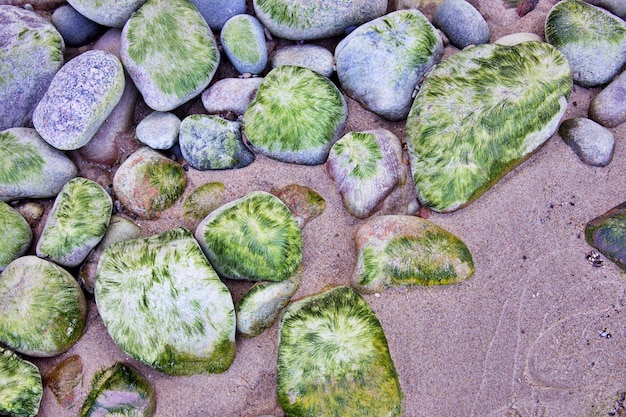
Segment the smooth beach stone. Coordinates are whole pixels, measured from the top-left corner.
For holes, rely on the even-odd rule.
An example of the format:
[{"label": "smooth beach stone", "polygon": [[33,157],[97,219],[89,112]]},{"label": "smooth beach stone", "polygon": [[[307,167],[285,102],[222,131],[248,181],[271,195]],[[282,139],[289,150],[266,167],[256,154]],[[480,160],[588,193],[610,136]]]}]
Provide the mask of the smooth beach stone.
[{"label": "smooth beach stone", "polygon": [[413,101],[413,93],[420,80],[429,69],[440,60],[443,53],[443,44],[438,32],[418,10],[401,10],[384,16],[362,25],[353,31],[338,44],[335,50],[336,70],[341,86],[347,95],[357,100],[364,107],[390,120],[400,120],[406,118]]},{"label": "smooth beach stone", "polygon": [[71,180],[64,186],[56,198],[51,211],[45,223],[43,230],[36,247],[37,256],[48,259],[63,266],[72,267],[79,265],[87,256],[92,249],[98,244],[105,234],[110,220],[112,209],[112,200],[108,193],[98,184],[91,180],[79,177]]},{"label": "smooth beach stone", "polygon": [[201,14],[188,0],[148,0],[128,21],[123,29],[120,55],[124,65],[148,106],[157,111],[170,111],[200,94],[208,85],[216,72],[220,58],[215,38]]},{"label": "smooth beach stone", "polygon": [[203,219],[210,213],[219,207],[221,203],[225,189],[225,185],[220,182],[209,182],[201,185],[188,195],[183,202],[182,208],[183,218],[199,222]]},{"label": "smooth beach stone", "polygon": [[257,17],[272,34],[278,37],[291,40],[308,40],[324,38],[342,34],[349,27],[356,26],[381,16],[386,12],[387,0],[254,0],[253,5]]},{"label": "smooth beach stone", "polygon": [[42,98],[56,73],[62,66],[64,62],[63,56],[65,48],[63,38],[50,22],[34,12],[13,6],[5,5],[0,5],[0,63],[0,127],[0,131],[14,127],[30,126],[33,112],[38,102]]},{"label": "smooth beach stone", "polygon": [[33,417],[38,414],[41,401],[43,394],[43,387],[41,375],[38,368],[30,362],[22,359],[11,351],[0,347],[0,414],[5,415],[23,417]]},{"label": "smooth beach stone", "polygon": [[271,193],[276,196],[288,207],[295,217],[298,224],[301,229],[310,221],[323,214],[326,209],[327,204],[325,199],[321,195],[311,188],[297,184],[291,184],[287,186]]},{"label": "smooth beach stone", "polygon": [[154,389],[148,381],[137,369],[126,363],[117,362],[109,368],[98,371],[94,376],[89,393],[82,406],[78,416],[83,417],[109,416],[150,417],[155,413],[156,401]]},{"label": "smooth beach stone", "polygon": [[313,44],[298,44],[296,45],[289,45],[278,50],[274,53],[271,59],[271,64],[272,68],[278,67],[284,65],[298,66],[307,68],[317,72],[326,77],[330,77],[334,71],[334,56],[329,50],[321,46]]},{"label": "smooth beach stone", "polygon": [[93,45],[93,49],[99,50],[103,50],[111,53],[120,59],[121,40],[121,36],[122,32],[121,28],[109,28]]},{"label": "smooth beach stone", "polygon": [[91,20],[105,26],[120,28],[124,25],[131,16],[146,0],[100,0],[96,1],[90,0],[68,0],[68,3],[81,14]]},{"label": "smooth beach stone", "polygon": [[220,373],[229,368],[235,357],[235,331],[236,322],[233,302],[229,290],[221,281],[203,254],[197,242],[189,231],[183,228],[177,228],[152,236],[115,243],[105,250],[100,260],[96,279],[95,298],[99,313],[111,337],[120,348],[134,359],[169,375],[190,375],[202,373]]},{"label": "smooth beach stone", "polygon": [[484,18],[477,9],[468,2],[464,0],[446,0],[437,7],[433,16],[433,24],[444,32],[451,44],[460,49],[473,45],[485,44],[489,42],[490,36],[489,28]]},{"label": "smooth beach stone", "polygon": [[414,216],[400,215],[386,215],[372,219],[360,227],[355,237],[357,253],[357,262],[351,280],[353,287],[363,293],[372,293],[381,292],[388,288],[421,285],[426,286],[455,284],[466,280],[473,275],[474,265],[471,253],[465,244],[456,236],[426,219]]},{"label": "smooth beach stone", "polygon": [[342,94],[330,80],[316,72],[306,68],[293,66],[282,66],[269,71],[260,86],[255,97],[244,114],[243,125],[245,136],[253,148],[264,155],[279,161],[307,165],[317,165],[325,162],[331,146],[339,137],[346,122],[348,113],[347,106]]},{"label": "smooth beach stone", "polygon": [[302,238],[301,231],[294,216],[281,200],[271,194],[260,191],[254,191],[241,198],[221,206],[209,214],[196,228],[195,236],[207,257],[220,276],[230,279],[257,281],[284,281],[296,271],[302,260]]},{"label": "smooth beach stone", "polygon": [[626,70],[619,75],[606,87],[596,96],[591,100],[589,108],[589,118],[608,128],[614,128],[626,122]]},{"label": "smooth beach stone", "polygon": [[211,170],[243,168],[254,162],[254,155],[244,144],[241,133],[241,123],[227,120],[214,116],[198,114],[186,117],[181,123],[179,137],[180,148],[184,158],[189,165],[198,170]]},{"label": "smooth beach stone", "polygon": [[450,212],[471,203],[505,175],[527,158],[555,132],[565,111],[572,88],[572,80],[566,58],[548,43],[525,42],[511,47],[491,44],[476,46],[455,54],[434,67],[421,86],[407,120],[406,137],[413,179],[420,203],[438,212]]},{"label": "smooth beach stone", "polygon": [[30,226],[26,220],[19,212],[9,205],[0,200],[0,235],[2,238],[0,241],[0,272],[2,272],[10,262],[25,254],[31,244],[33,235]]},{"label": "smooth beach stone", "polygon": [[127,210],[145,219],[153,219],[158,217],[160,212],[172,206],[183,194],[187,181],[185,172],[181,165],[164,156],[147,146],[136,151],[127,159],[122,164],[117,170],[113,179],[113,189],[116,196]]},{"label": "smooth beach stone", "polygon": [[245,337],[256,337],[272,326],[276,321],[293,296],[300,286],[302,279],[302,267],[300,267],[292,276],[285,280],[280,282],[257,282],[245,293],[236,305],[237,329],[238,333]]},{"label": "smooth beach stone", "polygon": [[588,3],[601,7],[622,18],[626,17],[626,3],[622,0],[584,0]]},{"label": "smooth beach stone", "polygon": [[63,5],[56,9],[51,16],[51,22],[62,36],[66,45],[70,47],[76,47],[88,44],[96,39],[103,31],[103,27],[97,23],[85,17],[69,5]]},{"label": "smooth beach stone", "polygon": [[0,200],[7,201],[23,198],[46,198],[56,196],[66,182],[75,177],[78,173],[77,167],[67,156],[44,141],[33,128],[17,128],[6,129],[0,133]]},{"label": "smooth beach stone", "polygon": [[567,59],[570,65],[574,82],[584,87],[594,87],[610,82],[619,72],[621,68],[626,62],[626,22],[605,10],[578,0],[565,0],[558,3],[550,10],[545,22],[545,33],[546,41],[558,49]]},{"label": "smooth beach stone", "polygon": [[73,355],[68,357],[54,366],[44,377],[44,386],[50,389],[58,404],[65,408],[71,408],[74,404],[74,399],[81,394],[83,377],[83,363],[81,357],[77,355]]},{"label": "smooth beach stone", "polygon": [[181,121],[175,114],[167,112],[161,112],[155,111],[144,118],[136,127],[136,136],[139,141],[153,149],[163,150],[170,149],[178,140]]},{"label": "smooth beach stone", "polygon": [[342,197],[343,203],[347,211],[354,216],[360,218],[367,218],[399,183],[404,183],[405,179],[404,166],[402,162],[402,145],[399,139],[391,132],[385,129],[376,129],[362,132],[350,132],[335,143],[331,149],[326,166],[329,175]]},{"label": "smooth beach stone", "polygon": [[123,94],[125,83],[123,67],[118,58],[106,51],[92,50],[83,53],[69,61],[57,72],[44,96],[35,109],[33,116],[33,123],[40,136],[54,147],[61,150],[75,150],[87,144],[93,137],[117,104]]},{"label": "smooth beach stone", "polygon": [[384,331],[373,310],[359,294],[349,287],[340,286],[330,288],[292,303],[286,309],[281,317],[278,344],[277,375],[277,394],[279,403],[286,414],[293,417],[316,416],[377,416],[398,417],[403,415],[403,394],[398,375],[391,357]]},{"label": "smooth beach stone", "polygon": [[190,0],[201,14],[213,31],[217,31],[221,30],[227,20],[236,15],[244,14],[246,10],[246,0]]},{"label": "smooth beach stone", "polygon": [[585,228],[585,236],[587,243],[593,247],[625,271],[626,271],[626,203],[622,203],[607,212],[588,222]]},{"label": "smooth beach stone", "polygon": [[82,335],[86,322],[87,306],[84,294],[71,274],[61,267],[51,262],[32,255],[28,255],[17,259],[7,266],[0,276],[0,338],[0,342],[11,349],[29,356],[40,357],[51,357],[63,353],[72,347]]},{"label": "smooth beach stone", "polygon": [[608,165],[611,161],[613,156],[615,144],[615,139],[611,131],[599,124],[591,120],[584,118],[573,118],[563,121],[559,128],[559,134],[562,138],[572,149],[577,156],[587,165],[603,167]]},{"label": "smooth beach stone", "polygon": [[267,45],[263,28],[259,21],[255,17],[245,14],[241,14],[233,17],[225,23],[220,33],[220,40],[225,53],[230,61],[238,72],[242,74],[246,73],[257,74],[261,73],[267,65],[268,59]]},{"label": "smooth beach stone", "polygon": [[255,96],[259,87],[263,81],[263,77],[254,77],[250,78],[227,78],[219,80],[213,84],[203,93],[201,97],[203,105],[209,114],[214,114],[231,112],[237,115],[243,115]]},{"label": "smooth beach stone", "polygon": [[520,43],[532,41],[541,42],[544,40],[540,36],[534,33],[521,32],[519,33],[515,33],[504,36],[498,39],[493,43],[506,46],[513,46]]}]

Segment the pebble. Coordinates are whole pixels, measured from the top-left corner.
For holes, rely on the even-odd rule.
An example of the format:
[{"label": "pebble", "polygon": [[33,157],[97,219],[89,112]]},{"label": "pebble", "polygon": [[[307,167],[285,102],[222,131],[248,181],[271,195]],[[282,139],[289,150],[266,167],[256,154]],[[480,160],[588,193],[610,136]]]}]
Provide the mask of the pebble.
[{"label": "pebble", "polygon": [[123,68],[118,58],[105,51],[92,50],[83,53],[69,61],[55,75],[46,93],[35,109],[33,120],[34,126],[43,139],[56,148],[62,150],[75,150],[87,144],[93,137],[117,104],[123,94],[125,82]]},{"label": "pebble", "polygon": [[12,416],[33,417],[38,414],[43,394],[43,387],[42,378],[39,370],[36,365],[21,358],[10,350],[0,347],[0,379],[3,383],[2,397],[0,397],[0,414]]},{"label": "pebble", "polygon": [[589,118],[608,128],[613,128],[618,126],[626,121],[626,70],[619,75],[592,100],[589,107]]},{"label": "pebble", "polygon": [[237,71],[241,74],[247,73],[258,74],[264,70],[268,61],[267,45],[263,28],[259,21],[255,17],[248,15],[243,14],[232,17],[225,23],[220,33],[220,39],[224,52]]},{"label": "pebble", "polygon": [[446,0],[437,7],[433,16],[433,24],[442,30],[448,38],[451,44],[460,49],[473,45],[485,44],[489,42],[490,36],[489,28],[484,18],[477,9],[468,2],[464,0]]},{"label": "pebble", "polygon": [[325,200],[321,195],[311,188],[297,184],[292,184],[277,190],[271,192],[280,199],[289,209],[294,215],[298,224],[301,229],[309,222],[324,213],[327,205]]},{"label": "pebble", "polygon": [[[188,0],[151,0],[143,5],[128,21],[123,30],[120,54],[123,64],[149,107],[157,111],[170,111],[199,95],[208,86],[216,71],[220,60],[220,56],[215,38],[203,17]],[[170,16],[177,16],[173,20]]]},{"label": "pebble", "polygon": [[246,9],[246,0],[190,0],[199,11],[210,27],[214,31],[220,31],[226,22],[227,21],[234,16],[245,13]]},{"label": "pebble", "polygon": [[413,101],[413,94],[421,79],[443,56],[443,43],[438,33],[422,13],[416,10],[401,10],[389,14],[362,25],[353,31],[338,44],[335,50],[336,71],[342,88],[349,96],[355,99],[364,107],[390,120],[404,120],[408,114]]},{"label": "pebble", "polygon": [[622,203],[605,213],[590,221],[585,228],[585,238],[588,243],[626,272],[626,203]]},{"label": "pebble", "polygon": [[51,22],[56,28],[64,39],[66,46],[75,47],[85,45],[93,41],[102,33],[104,28],[97,23],[85,17],[69,5],[65,5],[56,9],[51,16]]},{"label": "pebble", "polygon": [[101,25],[111,27],[122,28],[131,16],[147,0],[124,0],[104,1],[82,0],[68,0],[68,3],[81,14],[87,18]]},{"label": "pebble", "polygon": [[361,24],[381,16],[386,12],[387,0],[278,0],[270,2],[266,1],[254,0],[253,4],[256,16],[267,29],[274,35],[281,38],[292,40],[309,40],[342,35],[347,28]]},{"label": "pebble", "polygon": [[0,31],[0,54],[2,61],[0,68],[0,131],[14,127],[32,126],[31,121],[34,109],[45,93],[56,72],[61,68],[64,62],[63,54],[65,49],[62,37],[52,24],[34,12],[19,8],[14,6],[0,5],[0,20],[2,24]]},{"label": "pebble", "polygon": [[605,167],[610,163],[613,157],[615,145],[615,139],[611,131],[599,124],[586,118],[572,118],[561,123],[559,130],[559,134],[565,142],[584,163],[591,166]]},{"label": "pebble", "polygon": [[622,18],[626,18],[626,3],[622,0],[584,0],[588,3],[601,7]]},{"label": "pebble", "polygon": [[317,72],[326,77],[330,77],[334,71],[334,55],[325,47],[313,44],[303,44],[301,45],[291,45],[278,49],[273,55],[271,59],[271,64],[272,68],[284,65],[293,65],[307,68]]},{"label": "pebble", "polygon": [[626,62],[626,22],[603,9],[578,0],[565,0],[556,4],[548,13],[545,24],[545,31],[546,41],[556,47],[567,59],[570,65],[574,82],[584,87],[595,87],[611,82]]},{"label": "pebble", "polygon": [[201,185],[192,191],[185,199],[182,207],[183,217],[188,220],[195,222],[199,222],[205,218],[210,213],[216,209],[221,205],[225,188],[224,184],[220,182],[210,182]]},{"label": "pebble", "polygon": [[256,94],[259,87],[263,81],[263,77],[252,77],[250,78],[225,78],[218,81],[211,85],[207,90],[203,92],[201,99],[204,107],[209,114],[223,114],[231,112],[237,115],[243,115]]},{"label": "pebble", "polygon": [[83,363],[81,357],[77,355],[72,355],[58,363],[49,371],[45,374],[44,379],[45,387],[49,388],[57,401],[63,408],[71,408],[75,405],[73,400],[82,394],[83,376]]},{"label": "pebble", "polygon": [[[360,292],[368,294],[381,292],[388,288],[422,285],[426,286],[455,284],[466,280],[473,275],[474,265],[471,253],[463,241],[451,233],[428,220],[416,216],[396,215],[376,216],[360,227],[355,238],[357,253],[357,261],[351,280],[352,286]],[[411,262],[402,261],[406,259]]]},{"label": "pebble", "polygon": [[493,43],[506,46],[512,46],[520,43],[532,41],[541,42],[544,40],[538,35],[534,33],[519,32],[521,33],[513,33],[502,37],[498,39]]},{"label": "pebble", "polygon": [[77,175],[78,171],[73,162],[63,153],[47,144],[34,129],[17,127],[0,132],[0,184],[0,201],[10,201],[22,198],[46,198],[56,196],[61,189],[66,183]]},{"label": "pebble", "polygon": [[136,138],[144,144],[149,146],[154,149],[161,150],[170,149],[178,140],[181,121],[175,114],[167,112],[161,112],[155,111],[143,119],[136,127]]},{"label": "pebble", "polygon": [[187,177],[182,166],[148,147],[143,147],[136,151],[122,163],[116,172],[113,179],[113,189],[116,197],[128,211],[145,219],[154,219],[159,217],[160,213],[173,205],[183,194],[187,181]]},{"label": "pebble", "polygon": [[213,170],[243,168],[254,161],[254,154],[247,148],[242,139],[240,122],[230,121],[215,116],[205,115],[192,115],[184,118],[180,126],[179,143],[183,157],[189,165],[198,170]]},{"label": "pebble", "polygon": [[19,212],[5,202],[0,201],[0,235],[2,238],[0,241],[0,272],[2,272],[10,262],[25,254],[31,244],[33,235],[32,231],[28,222]]},{"label": "pebble", "polygon": [[383,129],[377,129],[361,132],[350,132],[337,141],[332,147],[326,164],[327,172],[341,195],[343,203],[347,211],[352,215],[359,218],[368,218],[399,183],[404,183],[406,174],[402,162],[402,145],[399,139],[390,131]]}]

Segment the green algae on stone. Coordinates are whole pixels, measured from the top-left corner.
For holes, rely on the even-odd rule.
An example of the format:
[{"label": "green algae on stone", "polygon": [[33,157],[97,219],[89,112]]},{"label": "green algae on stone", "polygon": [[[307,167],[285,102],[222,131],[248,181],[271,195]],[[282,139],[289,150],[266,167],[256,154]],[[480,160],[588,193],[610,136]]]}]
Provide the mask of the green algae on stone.
[{"label": "green algae on stone", "polygon": [[6,203],[0,201],[0,235],[2,238],[0,241],[0,273],[11,262],[25,253],[31,244],[32,238],[32,231],[26,219],[17,211]]},{"label": "green algae on stone", "polygon": [[153,415],[156,407],[156,401],[154,389],[148,381],[137,369],[126,363],[117,362],[109,368],[101,370],[95,374],[91,385],[91,389],[80,410],[79,417],[117,416],[122,417],[149,417]]},{"label": "green algae on stone", "polygon": [[0,342],[12,349],[26,355],[40,357],[51,357],[66,351],[75,344],[82,335],[86,323],[87,305],[84,295],[78,284],[71,274],[59,266],[35,256],[24,256],[13,261],[0,275]]},{"label": "green algae on stone", "polygon": [[220,58],[215,38],[201,14],[188,0],[148,0],[128,21],[123,29],[120,54],[123,63],[148,106],[157,111],[169,111],[181,105],[202,92],[208,85],[216,72]]},{"label": "green algae on stone", "polygon": [[204,373],[220,373],[229,368],[235,357],[235,334],[236,322],[233,302],[229,290],[221,281],[205,257],[198,243],[189,231],[183,228],[177,228],[152,236],[115,243],[105,250],[99,262],[94,293],[100,315],[111,337],[122,350],[135,359],[168,375],[188,375]]},{"label": "green algae on stone", "polygon": [[545,32],[546,40],[561,52],[567,59],[570,65],[574,82],[586,87],[598,86],[609,82],[615,77],[626,62],[626,24],[622,19],[603,9],[579,0],[566,0],[558,3],[550,10],[545,22]]},{"label": "green algae on stone", "polygon": [[255,17],[245,14],[241,14],[232,17],[225,23],[220,33],[220,40],[226,54],[233,65],[240,73],[248,73],[257,74],[261,73],[267,64],[268,58],[267,47],[263,27]]},{"label": "green algae on stone", "polygon": [[468,279],[474,273],[474,265],[471,253],[467,247],[458,237],[427,220],[418,217],[399,215],[388,215],[374,218],[360,227],[355,238],[358,257],[351,281],[354,288],[363,293],[376,293],[392,287],[422,285],[426,286],[454,284]]},{"label": "green algae on stone", "polygon": [[300,266],[296,272],[286,280],[279,282],[257,282],[246,292],[236,305],[237,326],[237,330],[243,337],[256,337],[273,325],[284,308],[289,302],[300,286],[302,279],[302,266]]},{"label": "green algae on stone", "polygon": [[183,216],[186,219],[194,220],[199,222],[209,214],[220,206],[225,188],[224,184],[220,182],[209,182],[197,187],[192,193],[187,196],[183,202],[182,208]]},{"label": "green algae on stone", "polygon": [[280,161],[308,165],[322,164],[326,159],[331,146],[338,138],[347,119],[347,106],[342,94],[332,82],[320,74],[306,68],[286,65],[274,69],[267,74],[260,86],[255,97],[244,114],[243,128],[247,139],[255,149],[269,157]]},{"label": "green algae on stone", "polygon": [[384,332],[373,310],[357,292],[348,287],[335,287],[292,303],[281,316],[278,346],[277,375],[277,393],[279,402],[283,410],[291,417],[318,416],[360,416],[365,417],[402,416],[402,392],[398,376],[390,354]]},{"label": "green algae on stone", "polygon": [[626,203],[623,203],[610,210],[606,213],[590,221],[585,228],[585,235],[586,241],[625,271],[626,271]]},{"label": "green algae on stone", "polygon": [[63,187],[57,197],[45,224],[36,248],[37,256],[49,259],[61,265],[71,267],[79,265],[87,256],[92,249],[98,244],[105,234],[110,220],[112,209],[112,199],[100,185],[89,179],[79,177],[71,180]]},{"label": "green algae on stone", "polygon": [[302,238],[301,231],[294,216],[281,200],[268,192],[254,191],[241,198],[226,204],[209,214],[197,227],[195,235],[208,259],[219,274],[224,278],[256,281],[283,281],[295,272],[302,260]]},{"label": "green algae on stone", "polygon": [[472,202],[510,171],[526,159],[555,132],[566,107],[572,88],[572,81],[568,64],[564,56],[548,43],[525,42],[511,47],[491,44],[478,46],[461,51],[437,65],[427,76],[419,91],[407,120],[406,135],[413,179],[420,203],[442,213],[452,211]]},{"label": "green algae on stone", "polygon": [[0,347],[0,415],[7,415],[13,417],[33,417],[37,415],[39,410],[40,404],[43,394],[42,378],[38,369],[35,365],[28,361],[22,359],[11,351]]}]

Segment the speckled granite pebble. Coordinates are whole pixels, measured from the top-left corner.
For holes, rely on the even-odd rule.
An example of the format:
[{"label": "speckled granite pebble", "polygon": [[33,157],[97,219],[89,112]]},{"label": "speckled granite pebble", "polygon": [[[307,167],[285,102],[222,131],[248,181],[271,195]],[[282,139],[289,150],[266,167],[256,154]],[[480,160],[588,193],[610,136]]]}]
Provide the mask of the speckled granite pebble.
[{"label": "speckled granite pebble", "polygon": [[255,96],[257,91],[263,80],[263,77],[253,77],[251,78],[225,78],[216,82],[207,89],[202,95],[202,102],[205,109],[211,114],[231,112],[237,115],[242,115],[246,110],[248,106]]},{"label": "speckled granite pebble", "polygon": [[289,45],[278,50],[274,54],[271,59],[271,64],[272,68],[284,65],[293,65],[308,68],[328,77],[332,75],[334,71],[334,56],[329,50],[321,46],[313,44],[303,44],[301,45]]},{"label": "speckled granite pebble", "polygon": [[618,76],[594,98],[592,100],[589,107],[589,118],[597,122],[606,127],[611,128],[619,126],[626,121],[626,70]]},{"label": "speckled granite pebble", "polygon": [[579,158],[587,165],[603,167],[608,165],[611,161],[613,156],[615,144],[615,139],[612,133],[608,129],[593,121],[585,118],[574,118],[563,121],[559,129],[559,134],[562,138],[572,149]]},{"label": "speckled granite pebble", "polygon": [[464,0],[447,0],[438,6],[433,16],[433,24],[442,30],[446,35],[452,44],[460,49],[462,49],[470,45],[475,45],[488,43],[490,38],[490,33],[489,28],[484,18],[477,9],[473,7],[470,3]]},{"label": "speckled granite pebble", "polygon": [[163,150],[171,148],[178,140],[181,121],[175,114],[167,112],[153,112],[141,121],[136,128],[136,136],[138,140],[154,149],[159,149]]}]

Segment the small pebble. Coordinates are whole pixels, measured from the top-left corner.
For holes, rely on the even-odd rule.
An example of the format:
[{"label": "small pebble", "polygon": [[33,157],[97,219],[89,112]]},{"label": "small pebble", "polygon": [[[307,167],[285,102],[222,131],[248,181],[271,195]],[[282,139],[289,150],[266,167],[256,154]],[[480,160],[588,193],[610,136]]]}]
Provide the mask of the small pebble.
[{"label": "small pebble", "polygon": [[181,121],[175,114],[167,112],[157,112],[155,111],[142,120],[137,126],[136,131],[136,136],[138,140],[154,149],[164,150],[169,149],[177,142],[181,123]]},{"label": "small pebble", "polygon": [[220,34],[220,39],[224,52],[237,71],[242,74],[246,73],[257,74],[263,71],[267,64],[268,58],[267,45],[263,28],[259,21],[254,17],[249,15],[242,14],[233,17],[226,22],[223,27]]},{"label": "small pebble", "polygon": [[617,127],[626,121],[626,70],[618,76],[591,101],[589,109],[589,118],[608,128]]},{"label": "small pebble", "polygon": [[190,0],[201,14],[213,31],[220,31],[228,19],[232,18],[233,16],[245,13],[246,5],[246,0]]},{"label": "small pebble", "polygon": [[237,115],[242,115],[256,95],[257,91],[263,80],[260,76],[251,78],[225,78],[216,82],[202,94],[202,104],[209,114],[215,114],[231,112]]},{"label": "small pebble", "polygon": [[589,119],[583,118],[573,118],[565,121],[560,125],[559,134],[563,139],[583,162],[588,165],[602,167],[607,166],[611,161],[613,156],[615,144],[615,139],[612,133],[608,129],[597,123]]},{"label": "small pebble", "polygon": [[85,45],[95,40],[103,31],[103,27],[97,23],[85,17],[69,5],[64,5],[55,10],[51,17],[51,21],[64,39],[66,46],[75,47]]},{"label": "small pebble", "polygon": [[475,45],[488,43],[490,38],[490,32],[487,24],[483,16],[471,4],[464,0],[447,0],[437,7],[433,17],[433,24],[441,29],[447,36],[452,45],[462,49],[470,45]]},{"label": "small pebble", "polygon": [[334,71],[334,58],[332,53],[327,49],[321,46],[312,44],[305,44],[301,45],[290,45],[280,49],[275,52],[271,59],[271,64],[272,68],[284,65],[293,65],[308,68],[328,77],[332,75]]}]

